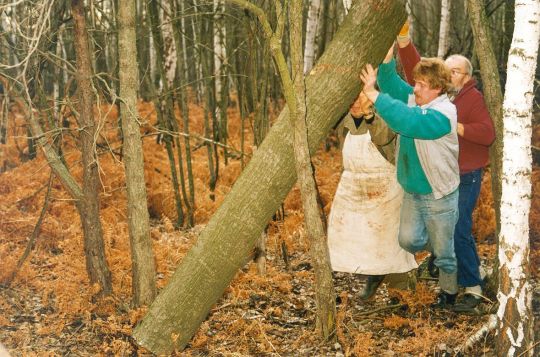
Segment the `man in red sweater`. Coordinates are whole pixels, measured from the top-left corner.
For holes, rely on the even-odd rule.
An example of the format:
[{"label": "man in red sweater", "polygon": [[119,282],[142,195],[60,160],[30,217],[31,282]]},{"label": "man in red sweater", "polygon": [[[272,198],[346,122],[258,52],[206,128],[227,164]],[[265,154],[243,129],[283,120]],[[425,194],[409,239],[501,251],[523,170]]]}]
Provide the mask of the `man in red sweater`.
[{"label": "man in red sweater", "polygon": [[[455,93],[452,100],[457,110],[457,127],[459,146],[459,166],[460,174],[459,197],[459,216],[454,235],[454,244],[458,267],[458,284],[465,287],[465,293],[454,307],[456,312],[472,312],[481,301],[483,281],[479,271],[480,263],[474,238],[472,234],[472,214],[480,192],[483,168],[489,163],[489,147],[495,139],[494,127],[481,92],[476,87],[476,80],[472,77],[473,71],[472,65],[466,57],[459,55],[452,55],[446,59],[445,63],[451,72],[451,79]],[[410,39],[407,22],[402,29],[397,39],[400,59],[408,82],[413,85],[412,72],[414,67],[420,60],[420,56]]]}]

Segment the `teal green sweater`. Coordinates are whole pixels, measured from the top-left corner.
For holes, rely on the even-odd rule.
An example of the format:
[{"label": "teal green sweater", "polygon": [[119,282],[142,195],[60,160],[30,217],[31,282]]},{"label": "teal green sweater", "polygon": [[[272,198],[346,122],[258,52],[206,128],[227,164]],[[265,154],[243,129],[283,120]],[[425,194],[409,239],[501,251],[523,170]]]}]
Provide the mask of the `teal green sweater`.
[{"label": "teal green sweater", "polygon": [[416,149],[415,139],[430,140],[438,139],[450,132],[451,128],[449,119],[437,110],[415,106],[410,108],[407,104],[409,95],[413,94],[413,88],[399,77],[396,71],[396,65],[394,59],[390,62],[379,66],[377,81],[381,91],[375,103],[376,110],[392,130],[400,134],[399,150],[397,158],[397,179],[405,191],[410,193],[425,194],[431,193],[432,189],[421,166]]}]

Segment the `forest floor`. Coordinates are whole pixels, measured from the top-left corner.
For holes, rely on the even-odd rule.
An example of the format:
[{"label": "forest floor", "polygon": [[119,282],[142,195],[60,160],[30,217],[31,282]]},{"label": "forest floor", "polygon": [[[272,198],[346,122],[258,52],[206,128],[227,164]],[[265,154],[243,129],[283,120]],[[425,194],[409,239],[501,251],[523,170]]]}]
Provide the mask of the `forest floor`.
[{"label": "forest floor", "polygon": [[[101,185],[101,214],[107,258],[112,273],[114,292],[112,297],[98,297],[99,287],[90,285],[86,275],[80,220],[72,203],[58,180],[53,177],[48,207],[32,252],[20,269],[15,269],[43,208],[50,175],[49,168],[41,152],[34,161],[27,158],[25,115],[18,106],[12,106],[7,144],[0,144],[0,322],[0,342],[15,356],[117,356],[150,355],[146,350],[137,346],[130,336],[133,328],[146,312],[145,308],[134,309],[131,305],[131,267],[126,212],[126,197],[123,164],[120,160],[116,109],[104,106],[95,112],[103,125],[99,141]],[[462,350],[468,338],[487,322],[494,305],[486,301],[477,316],[432,311],[429,306],[436,294],[436,283],[424,273],[419,275],[416,293],[389,291],[383,286],[372,300],[363,302],[357,297],[365,279],[351,274],[336,273],[334,282],[337,294],[338,321],[336,342],[323,343],[316,334],[313,271],[309,257],[309,244],[304,230],[299,190],[295,186],[284,203],[284,218],[269,223],[265,275],[258,273],[256,264],[249,263],[239,271],[185,350],[177,355],[210,356],[412,356],[495,355],[493,332],[482,338],[468,351]],[[237,154],[225,165],[221,159],[220,174],[213,202],[210,198],[206,148],[194,138],[192,142],[196,195],[195,228],[176,230],[173,224],[176,218],[166,150],[156,143],[152,124],[156,122],[154,108],[147,103],[140,103],[139,109],[144,122],[145,169],[149,209],[152,219],[151,234],[156,260],[158,288],[163,287],[241,172],[242,166]],[[495,258],[494,222],[489,175],[485,175],[480,201],[475,212],[475,228],[480,256],[485,266],[491,267]],[[341,151],[328,139],[313,159],[323,202],[328,214],[341,171]],[[533,200],[530,217],[531,237],[531,267],[537,339],[540,332],[540,286],[538,282],[540,262],[540,170],[536,166],[533,173]],[[64,136],[64,156],[74,177],[80,182],[81,170],[77,139],[68,130]],[[230,146],[240,149],[240,127],[238,113],[231,109],[229,113]],[[203,136],[203,109],[193,103],[190,107],[191,132]],[[252,149],[251,128],[247,122],[244,129],[248,156]],[[533,141],[537,146],[540,141],[540,127],[536,126]],[[390,296],[400,296],[400,304],[389,305]]]}]

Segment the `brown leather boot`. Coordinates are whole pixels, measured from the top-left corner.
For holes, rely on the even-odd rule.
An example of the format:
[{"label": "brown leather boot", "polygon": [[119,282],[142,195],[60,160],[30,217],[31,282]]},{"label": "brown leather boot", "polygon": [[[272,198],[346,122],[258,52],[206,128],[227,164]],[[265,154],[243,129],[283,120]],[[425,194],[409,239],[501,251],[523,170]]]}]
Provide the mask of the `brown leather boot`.
[{"label": "brown leather boot", "polygon": [[359,295],[360,299],[365,300],[367,300],[371,298],[375,293],[377,289],[383,281],[385,276],[383,275],[369,275],[367,278],[366,283],[363,290],[361,291]]}]

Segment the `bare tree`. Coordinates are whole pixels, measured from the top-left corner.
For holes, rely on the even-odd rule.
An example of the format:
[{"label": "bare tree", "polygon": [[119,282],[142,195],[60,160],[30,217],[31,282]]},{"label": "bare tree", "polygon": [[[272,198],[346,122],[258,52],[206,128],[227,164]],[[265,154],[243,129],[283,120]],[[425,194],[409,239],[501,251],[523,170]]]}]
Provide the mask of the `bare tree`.
[{"label": "bare tree", "polygon": [[77,58],[77,75],[79,106],[79,120],[81,128],[80,134],[83,170],[82,199],[80,210],[84,234],[84,246],[88,273],[92,282],[99,282],[102,287],[104,294],[110,294],[112,290],[111,275],[105,257],[102,227],[100,219],[100,211],[99,192],[100,186],[96,148],[97,124],[94,120],[93,110],[94,104],[94,92],[92,84],[92,69],[85,15],[83,0],[72,0],[71,4],[74,23],[74,41]]},{"label": "bare tree", "polygon": [[132,56],[136,51],[136,41],[135,4],[133,0],[119,0],[117,21],[118,29],[118,49],[120,69],[119,73],[121,105],[121,119],[123,135],[123,149],[126,178],[128,209],[128,220],[132,265],[132,279],[133,301],[135,306],[151,303],[156,296],[155,275],[155,265],[150,234],[144,171],[144,165],[142,143],[140,135],[140,125],[138,120],[137,103],[138,73],[137,56]]},{"label": "bare tree", "polygon": [[[318,204],[318,190],[315,178],[309,150],[308,135],[306,121],[306,89],[303,72],[302,40],[302,27],[303,21],[302,0],[292,0],[289,10],[289,18],[292,78],[288,80],[282,78],[283,86],[289,110],[289,119],[294,131],[294,137],[293,144],[297,176],[304,212],[304,221],[310,243],[311,260],[314,267],[315,279],[315,291],[317,311],[316,325],[320,335],[325,340],[335,339],[336,318],[335,294],[329,253],[326,241],[326,231],[324,215]],[[274,56],[278,64],[276,53]],[[284,66],[285,62],[280,63]]]}]

